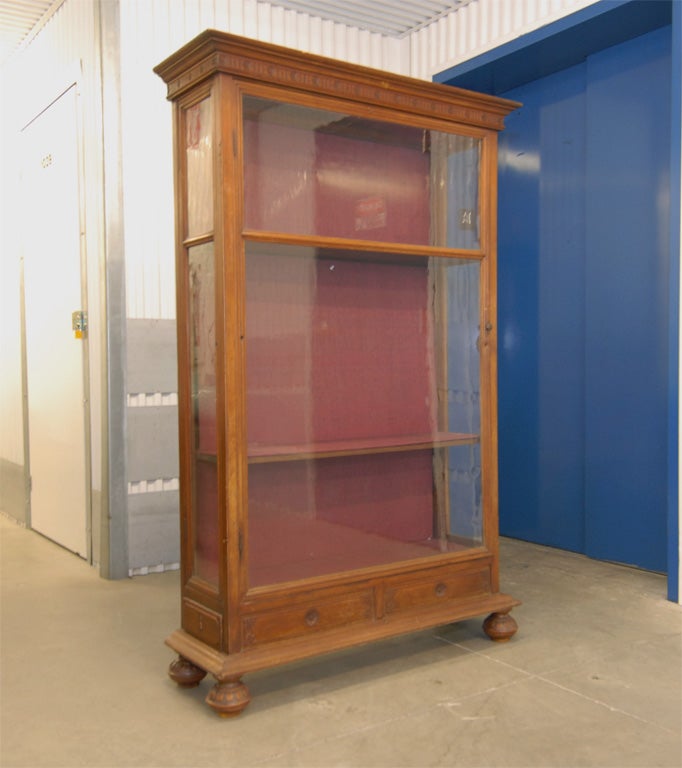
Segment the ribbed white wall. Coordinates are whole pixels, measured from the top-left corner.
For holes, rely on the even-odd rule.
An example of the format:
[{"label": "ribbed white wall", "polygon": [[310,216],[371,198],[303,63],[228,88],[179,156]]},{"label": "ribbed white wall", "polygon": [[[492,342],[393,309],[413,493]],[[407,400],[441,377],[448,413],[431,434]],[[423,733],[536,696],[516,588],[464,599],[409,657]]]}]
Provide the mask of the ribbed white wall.
[{"label": "ribbed white wall", "polygon": [[165,84],[151,71],[154,66],[207,27],[378,68],[407,73],[409,66],[408,41],[402,41],[250,0],[157,0],[143,3],[138,0],[121,0],[121,9],[124,208],[128,314],[130,318],[174,318],[174,273],[171,111],[165,99]]},{"label": "ribbed white wall", "polygon": [[475,0],[469,4],[415,33],[410,37],[410,72],[412,76],[429,80],[437,73],[527,33],[592,4],[598,0]]}]

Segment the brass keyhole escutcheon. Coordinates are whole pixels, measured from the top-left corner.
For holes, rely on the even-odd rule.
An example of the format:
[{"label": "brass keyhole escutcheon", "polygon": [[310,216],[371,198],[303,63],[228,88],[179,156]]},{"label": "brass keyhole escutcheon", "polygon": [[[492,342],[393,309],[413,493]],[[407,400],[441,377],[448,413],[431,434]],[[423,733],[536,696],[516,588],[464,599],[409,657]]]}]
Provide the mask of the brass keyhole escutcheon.
[{"label": "brass keyhole escutcheon", "polygon": [[436,585],[435,589],[435,593],[437,597],[441,597],[445,596],[447,592],[447,588],[445,584],[441,582]]},{"label": "brass keyhole escutcheon", "polygon": [[313,627],[318,623],[319,619],[319,612],[315,609],[310,609],[305,616],[305,622],[308,626]]}]

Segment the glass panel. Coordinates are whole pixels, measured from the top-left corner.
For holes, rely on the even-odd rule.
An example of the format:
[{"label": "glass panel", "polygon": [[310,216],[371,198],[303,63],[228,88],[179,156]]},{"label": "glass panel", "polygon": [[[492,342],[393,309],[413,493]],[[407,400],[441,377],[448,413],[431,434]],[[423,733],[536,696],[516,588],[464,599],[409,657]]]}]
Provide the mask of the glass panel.
[{"label": "glass panel", "polygon": [[252,97],[244,97],[245,228],[296,234],[463,248],[479,248],[479,173],[480,139],[390,123]]},{"label": "glass panel", "polygon": [[[447,308],[446,317],[447,339],[447,421],[451,430],[480,434],[480,370],[478,349],[480,269],[478,263],[459,262],[447,269]],[[448,448],[447,457],[449,504],[449,533],[457,542],[475,545],[483,543],[482,516],[480,443]]]},{"label": "glass panel", "polygon": [[[394,255],[247,243],[247,385],[249,480],[249,562],[251,587],[456,551],[481,543],[480,502],[478,327],[479,262],[444,259],[428,260]],[[460,475],[467,471],[474,485],[459,493]]]},{"label": "glass panel", "polygon": [[188,237],[196,237],[213,231],[213,112],[211,99],[207,98],[187,109],[185,113],[185,127],[187,178],[187,207]]},{"label": "glass panel", "polygon": [[473,137],[445,134],[434,131],[430,133],[431,139],[432,174],[432,227],[434,234],[434,244],[463,249],[477,249],[481,248],[480,239],[479,181],[481,140]]},{"label": "glass panel", "polygon": [[212,242],[189,248],[189,306],[191,330],[193,429],[194,433],[193,504],[194,574],[213,583],[217,583],[218,573],[218,540],[217,451],[216,430],[215,303],[214,272],[214,247]]}]

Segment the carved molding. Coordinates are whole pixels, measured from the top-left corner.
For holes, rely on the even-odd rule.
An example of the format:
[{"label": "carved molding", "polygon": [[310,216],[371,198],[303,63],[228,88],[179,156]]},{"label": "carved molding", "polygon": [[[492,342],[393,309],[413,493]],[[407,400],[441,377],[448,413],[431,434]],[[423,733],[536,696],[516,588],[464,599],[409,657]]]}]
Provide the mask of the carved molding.
[{"label": "carved molding", "polygon": [[168,85],[168,98],[173,101],[190,89],[217,73],[228,74],[244,81],[267,82],[303,92],[323,95],[363,103],[370,103],[410,113],[464,122],[488,129],[502,129],[504,116],[510,111],[510,102],[498,98],[345,63],[336,62],[323,57],[208,30],[154,69]]}]

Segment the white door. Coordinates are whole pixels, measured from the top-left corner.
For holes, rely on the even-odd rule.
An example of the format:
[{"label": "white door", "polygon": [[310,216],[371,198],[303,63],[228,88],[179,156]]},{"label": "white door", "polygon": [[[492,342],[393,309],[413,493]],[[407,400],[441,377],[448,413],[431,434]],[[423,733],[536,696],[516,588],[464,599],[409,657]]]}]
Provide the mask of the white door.
[{"label": "white door", "polygon": [[88,557],[87,525],[89,494],[86,457],[89,445],[86,433],[84,370],[85,339],[78,339],[72,328],[72,312],[82,310],[78,144],[76,90],[74,85],[24,129],[23,186],[25,219],[24,224],[24,278],[28,417],[31,487],[31,527],[82,557]]}]

